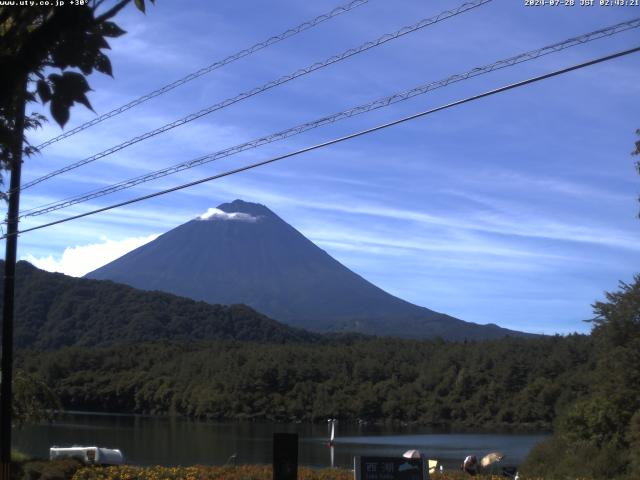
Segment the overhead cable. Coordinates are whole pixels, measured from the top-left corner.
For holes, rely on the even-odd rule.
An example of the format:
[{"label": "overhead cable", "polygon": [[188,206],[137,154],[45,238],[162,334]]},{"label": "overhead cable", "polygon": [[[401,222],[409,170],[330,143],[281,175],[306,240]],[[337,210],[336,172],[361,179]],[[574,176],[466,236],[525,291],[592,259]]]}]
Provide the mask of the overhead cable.
[{"label": "overhead cable", "polygon": [[322,61],[313,64],[248,91],[242,93],[175,121],[114,146],[99,153],[46,174],[22,185],[21,190],[29,188],[51,178],[98,160],[137,143],[193,121],[213,112],[224,108],[305,75],[396,39],[421,29],[435,24],[491,2],[493,0],[476,0],[462,4],[455,9],[445,11],[434,17],[422,20],[410,26],[406,26],[395,32],[386,34],[373,41],[368,42]]},{"label": "overhead cable", "polygon": [[603,38],[634,28],[640,27],[640,17],[575,37],[537,49],[481,66],[460,74],[455,74],[440,80],[420,85],[412,89],[401,92],[327,116],[308,122],[247,142],[127,180],[105,187],[27,210],[21,214],[20,218],[38,216],[133,187],[140,184],[224,158],[267,144],[288,138],[319,127],[394,104],[451,84],[504,68],[512,66],[572,47]]},{"label": "overhead cable", "polygon": [[[22,230],[12,235],[25,233],[45,228],[135,203],[184,189],[221,178],[236,174],[308,152],[346,141],[441,111],[490,96],[527,85],[610,60],[640,51],[640,46],[626,50],[544,74],[491,90],[408,116],[380,125],[363,130],[282,155],[231,170],[150,194],[138,197],[80,214]],[[0,240],[10,235],[1,235]]]},{"label": "overhead cable", "polygon": [[316,26],[328,20],[351,10],[368,2],[370,0],[354,0],[347,4],[336,8],[311,20],[289,29],[278,35],[273,36],[248,48],[239,51],[185,76],[171,83],[142,96],[63,133],[44,142],[35,148],[42,149],[52,144],[76,134],[108,119],[116,116],[149,100],[161,95],[215,70],[261,50]]}]

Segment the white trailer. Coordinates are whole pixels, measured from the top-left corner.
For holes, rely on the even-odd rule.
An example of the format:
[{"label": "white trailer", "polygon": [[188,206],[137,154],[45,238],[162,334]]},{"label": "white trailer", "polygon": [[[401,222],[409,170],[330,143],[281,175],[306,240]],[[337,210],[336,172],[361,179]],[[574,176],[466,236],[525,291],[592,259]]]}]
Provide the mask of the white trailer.
[{"label": "white trailer", "polygon": [[111,449],[94,446],[85,447],[81,446],[63,447],[57,447],[55,446],[50,448],[50,460],[65,458],[75,458],[80,460],[85,464],[108,465],[120,465],[124,463],[124,458],[122,452],[117,449]]}]

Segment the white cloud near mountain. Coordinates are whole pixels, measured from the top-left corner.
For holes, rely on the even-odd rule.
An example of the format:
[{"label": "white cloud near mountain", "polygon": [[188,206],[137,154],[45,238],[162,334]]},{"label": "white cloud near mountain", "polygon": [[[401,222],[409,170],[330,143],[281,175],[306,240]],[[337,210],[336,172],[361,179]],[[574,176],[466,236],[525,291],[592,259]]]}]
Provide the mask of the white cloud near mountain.
[{"label": "white cloud near mountain", "polygon": [[217,208],[209,208],[206,212],[196,218],[199,220],[210,220],[214,219],[225,220],[239,221],[252,222],[256,222],[259,218],[246,213],[238,212],[226,212]]},{"label": "white cloud near mountain", "polygon": [[57,272],[76,277],[80,277],[157,238],[160,234],[154,234],[142,237],[133,237],[116,240],[104,238],[102,242],[66,248],[60,257],[56,258],[51,255],[42,257],[37,257],[33,255],[28,255],[21,258],[46,271]]}]

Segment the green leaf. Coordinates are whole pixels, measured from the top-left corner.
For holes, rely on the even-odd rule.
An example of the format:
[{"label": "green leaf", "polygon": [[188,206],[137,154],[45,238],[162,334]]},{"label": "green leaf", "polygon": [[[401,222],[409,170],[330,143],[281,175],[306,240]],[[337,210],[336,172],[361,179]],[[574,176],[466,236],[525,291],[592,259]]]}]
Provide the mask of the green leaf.
[{"label": "green leaf", "polygon": [[36,147],[30,146],[25,146],[23,150],[23,155],[29,157],[35,154],[35,153],[39,153],[39,151]]},{"label": "green leaf", "polygon": [[69,108],[76,102],[80,103],[93,110],[85,93],[91,90],[85,78],[82,74],[75,72],[64,72],[63,75],[52,74],[48,77],[53,87],[53,92],[51,98],[51,112],[53,117],[60,125],[64,125],[69,117]]},{"label": "green leaf", "polygon": [[81,59],[78,63],[78,67],[84,75],[89,75],[92,73],[93,67],[93,63],[89,57],[89,56],[84,57],[86,58]]},{"label": "green leaf", "polygon": [[62,127],[66,124],[69,119],[69,110],[70,106],[66,105],[58,99],[52,98],[50,110],[53,117],[56,122]]},{"label": "green leaf", "polygon": [[84,93],[83,93],[76,96],[75,101],[76,101],[84,105],[84,106],[90,110],[94,111],[88,99]]},{"label": "green leaf", "polygon": [[40,95],[40,99],[42,102],[44,104],[51,100],[51,89],[48,84],[46,80],[38,80],[38,83],[36,83],[36,87],[38,90],[38,95]]},{"label": "green leaf", "polygon": [[107,37],[114,37],[112,38],[118,37],[126,33],[126,32],[113,22],[106,21],[101,24],[100,30],[102,34]]},{"label": "green leaf", "polygon": [[42,124],[48,121],[46,117],[36,112],[32,112],[31,114],[25,117],[25,130],[41,128]]},{"label": "green leaf", "polygon": [[84,93],[91,90],[86,79],[82,74],[75,72],[64,72],[62,78],[66,85],[68,85],[72,90],[77,91]]},{"label": "green leaf", "polygon": [[78,102],[86,106],[88,109],[93,110],[91,105],[85,93],[91,90],[86,79],[83,75],[76,72],[65,72],[62,77],[64,84],[64,93],[71,102]]},{"label": "green leaf", "polygon": [[110,45],[109,44],[105,39],[103,35],[92,35],[93,39],[94,37],[98,48],[99,49],[110,49]]},{"label": "green leaf", "polygon": [[144,0],[134,0],[134,2],[137,8],[144,13],[145,11],[145,4]]},{"label": "green leaf", "polygon": [[112,68],[110,60],[105,54],[99,53],[96,57],[94,61],[94,66],[95,70],[113,77]]},{"label": "green leaf", "polygon": [[53,87],[53,91],[55,92],[59,85],[62,80],[62,76],[58,74],[51,74],[47,77],[51,83]]}]

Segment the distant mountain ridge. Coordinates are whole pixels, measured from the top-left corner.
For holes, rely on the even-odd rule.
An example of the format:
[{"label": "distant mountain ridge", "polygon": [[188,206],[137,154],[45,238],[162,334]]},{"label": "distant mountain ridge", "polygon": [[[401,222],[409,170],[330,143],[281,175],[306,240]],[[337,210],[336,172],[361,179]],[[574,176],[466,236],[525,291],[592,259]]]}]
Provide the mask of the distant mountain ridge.
[{"label": "distant mountain ridge", "polygon": [[214,304],[245,304],[270,317],[293,326],[319,332],[353,331],[358,333],[420,338],[439,337],[452,340],[497,338],[507,335],[526,335],[492,325],[481,325],[468,322],[412,304],[389,294],[342,265],[263,205],[236,200],[211,209],[204,215],[168,231],[153,241],[88,274],[87,278],[109,280],[146,290],[158,290]]}]

